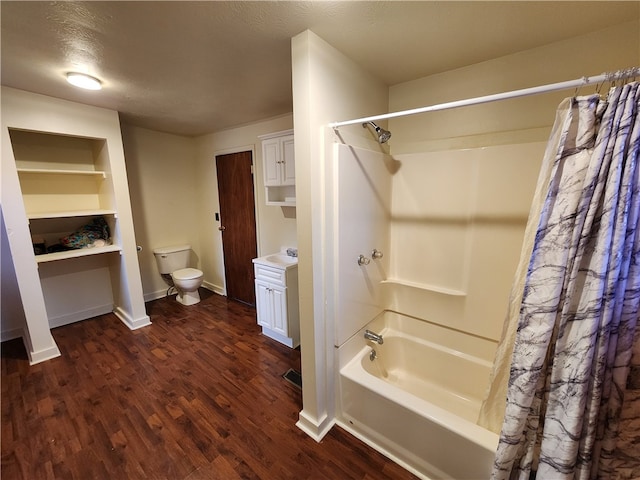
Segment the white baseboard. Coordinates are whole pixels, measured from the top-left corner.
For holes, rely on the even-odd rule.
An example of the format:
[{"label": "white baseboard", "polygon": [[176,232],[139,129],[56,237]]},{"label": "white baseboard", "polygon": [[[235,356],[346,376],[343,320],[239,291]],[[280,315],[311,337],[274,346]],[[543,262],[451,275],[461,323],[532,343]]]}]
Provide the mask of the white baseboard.
[{"label": "white baseboard", "polygon": [[[166,297],[167,296],[168,286],[166,289],[158,290],[153,292],[149,292],[144,294],[144,299],[145,303],[151,301]],[[219,295],[226,296],[226,292],[224,288],[213,284],[209,282],[203,281],[202,287],[215,293]]]},{"label": "white baseboard", "polygon": [[83,320],[113,312],[113,304],[106,304],[89,309],[70,313],[55,317],[49,318],[49,327],[54,328],[58,327]]},{"label": "white baseboard", "polygon": [[217,294],[222,296],[226,296],[226,290],[225,288],[211,283],[206,281],[204,281],[202,285],[205,288]]},{"label": "white baseboard", "polygon": [[146,293],[143,295],[145,303],[151,301],[161,298],[165,297],[168,290],[168,288],[166,289],[159,290],[152,292]]},{"label": "white baseboard", "polygon": [[57,357],[61,356],[61,353],[55,342],[52,337],[53,345],[41,350],[37,351],[32,351],[31,352],[25,341],[25,347],[27,351],[28,356],[30,365],[34,365]]},{"label": "white baseboard", "polygon": [[325,415],[319,422],[315,421],[303,411],[299,412],[299,420],[295,425],[317,442],[320,442],[333,426],[336,420]]},{"label": "white baseboard", "polygon": [[2,342],[15,339],[18,338],[22,338],[23,336],[23,329],[21,328],[16,328],[0,332],[0,341]]},{"label": "white baseboard", "polygon": [[123,310],[119,307],[113,310],[113,312],[130,330],[135,330],[147,326],[151,324],[150,317],[146,315],[136,319],[131,318],[128,313]]},{"label": "white baseboard", "polygon": [[262,325],[262,334],[287,346],[290,348],[298,348],[299,342],[295,343],[293,339],[267,328]]}]

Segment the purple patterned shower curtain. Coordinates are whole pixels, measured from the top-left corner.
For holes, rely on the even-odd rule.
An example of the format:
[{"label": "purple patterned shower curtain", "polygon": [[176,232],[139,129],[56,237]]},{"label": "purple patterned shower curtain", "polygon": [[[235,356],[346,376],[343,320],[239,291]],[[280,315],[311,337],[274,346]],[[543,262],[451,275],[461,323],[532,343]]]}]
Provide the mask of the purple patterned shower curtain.
[{"label": "purple patterned shower curtain", "polygon": [[637,82],[611,88],[606,100],[597,95],[573,98],[568,115],[562,119],[563,137],[557,152],[537,230],[522,299],[508,384],[506,409],[492,475],[492,479],[615,479],[613,461],[640,309],[640,234],[638,230],[640,213],[640,88]]}]

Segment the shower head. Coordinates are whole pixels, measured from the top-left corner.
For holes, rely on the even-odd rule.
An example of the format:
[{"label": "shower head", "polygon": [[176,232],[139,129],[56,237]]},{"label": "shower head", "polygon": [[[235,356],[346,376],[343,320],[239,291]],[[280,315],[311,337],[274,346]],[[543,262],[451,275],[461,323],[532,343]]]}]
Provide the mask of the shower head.
[{"label": "shower head", "polygon": [[391,132],[380,127],[375,124],[375,123],[371,121],[362,124],[363,128],[367,128],[365,127],[370,124],[374,127],[375,131],[378,136],[378,142],[382,144],[387,142],[390,138],[391,136]]}]

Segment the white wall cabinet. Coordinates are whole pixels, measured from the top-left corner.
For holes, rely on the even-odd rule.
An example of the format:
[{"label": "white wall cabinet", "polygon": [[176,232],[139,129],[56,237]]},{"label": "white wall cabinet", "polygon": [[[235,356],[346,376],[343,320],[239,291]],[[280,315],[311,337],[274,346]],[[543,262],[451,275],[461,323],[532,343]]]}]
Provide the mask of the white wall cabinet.
[{"label": "white wall cabinet", "polygon": [[261,259],[254,259],[257,321],[262,328],[262,333],[292,348],[296,348],[300,342],[298,295],[298,276],[297,265],[282,267],[260,263]]},{"label": "white wall cabinet", "polygon": [[[116,112],[2,87],[2,207],[11,254],[3,257],[3,261],[12,261],[21,298],[10,300],[22,303],[26,322],[22,336],[32,364],[60,355],[59,351],[50,333],[50,328],[113,311],[131,330],[150,324],[144,305],[118,116]],[[111,234],[104,245],[35,255],[32,241],[34,237],[42,239],[47,246],[58,245],[60,238],[74,232],[97,217],[103,217]]]},{"label": "white wall cabinet", "polygon": [[258,137],[262,140],[263,175],[266,194],[266,205],[295,206],[295,162],[294,139],[293,130],[283,131]]}]

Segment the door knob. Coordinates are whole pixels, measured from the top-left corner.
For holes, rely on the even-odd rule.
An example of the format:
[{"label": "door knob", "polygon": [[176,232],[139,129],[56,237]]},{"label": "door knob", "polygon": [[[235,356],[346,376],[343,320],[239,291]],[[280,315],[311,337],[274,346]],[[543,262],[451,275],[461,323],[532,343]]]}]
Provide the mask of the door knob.
[{"label": "door knob", "polygon": [[225,226],[219,226],[218,229],[219,231],[223,231],[227,229],[226,228]]}]

